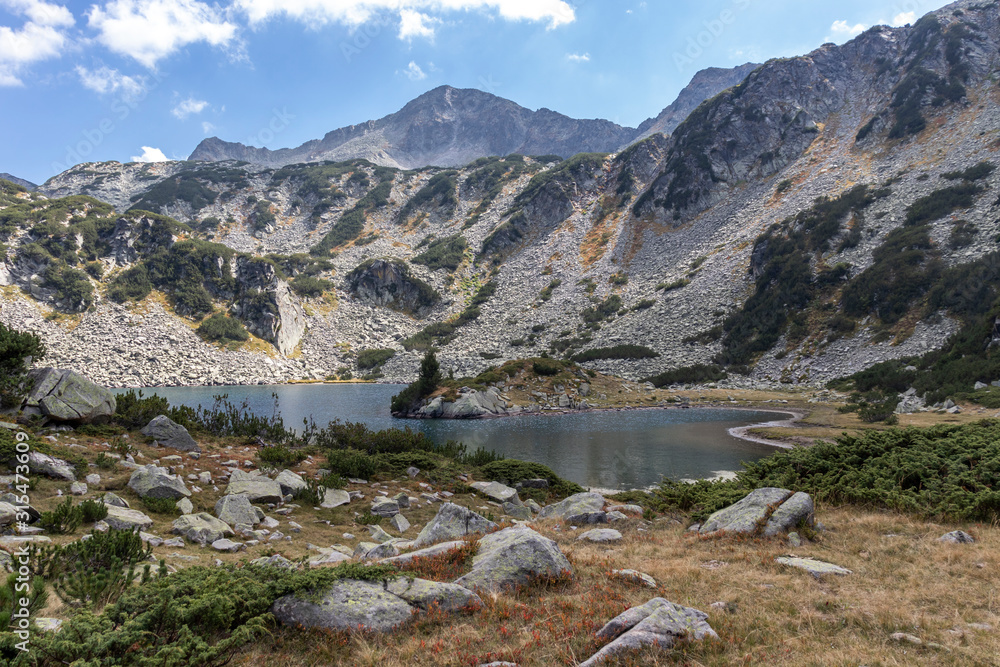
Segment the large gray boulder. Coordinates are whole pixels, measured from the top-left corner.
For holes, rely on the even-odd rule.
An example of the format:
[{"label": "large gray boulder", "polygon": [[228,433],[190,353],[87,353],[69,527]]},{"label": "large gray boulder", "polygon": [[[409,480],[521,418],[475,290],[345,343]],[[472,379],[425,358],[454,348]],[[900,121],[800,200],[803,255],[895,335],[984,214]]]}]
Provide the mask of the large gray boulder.
[{"label": "large gray boulder", "polygon": [[441,543],[428,547],[396,556],[383,559],[379,561],[380,563],[400,565],[411,563],[414,559],[429,558],[442,555],[454,550],[465,547],[468,543],[462,540]]},{"label": "large gray boulder", "polygon": [[485,533],[499,527],[495,523],[468,509],[452,503],[444,503],[435,516],[421,531],[412,545],[417,549],[440,542],[452,541],[472,533]]},{"label": "large gray boulder", "polygon": [[231,474],[225,495],[235,495],[244,494],[253,503],[280,503],[283,497],[281,486],[275,481],[263,475],[254,475],[238,470]]},{"label": "large gray boulder", "polygon": [[777,488],[769,487],[755,490],[738,502],[711,515],[699,529],[699,534],[729,534],[752,535],[770,537],[791,531],[802,522],[812,526],[814,519],[814,503],[808,494]]},{"label": "large gray boulder", "polygon": [[76,424],[99,424],[108,422],[116,411],[116,399],[111,391],[94,383],[82,375],[73,371],[53,368],[42,368],[30,371],[27,378],[34,383],[23,405],[23,415],[28,416],[43,416],[52,421]]},{"label": "large gray boulder", "polygon": [[637,650],[652,646],[668,650],[680,641],[701,641],[707,637],[718,638],[717,634],[707,622],[708,615],[696,609],[681,606],[661,598],[655,598],[645,604],[628,610],[606,624],[595,636],[600,640],[614,640],[578,667],[591,667],[612,660],[616,653],[627,650]]},{"label": "large gray boulder", "polygon": [[18,508],[10,503],[4,502],[0,502],[0,527],[6,526],[12,524],[17,520]]},{"label": "large gray boulder", "polygon": [[351,500],[350,494],[344,490],[327,488],[324,493],[321,505],[322,508],[330,509],[349,504]]},{"label": "large gray boulder", "polygon": [[140,511],[121,507],[114,505],[106,505],[108,513],[104,521],[113,529],[134,531],[139,530],[144,531],[149,529],[153,524],[153,520],[149,517]]},{"label": "large gray boulder", "polygon": [[153,438],[157,445],[185,452],[201,452],[201,448],[190,435],[186,428],[174,422],[165,416],[161,415],[152,419],[141,431],[143,435]]},{"label": "large gray boulder", "polygon": [[572,524],[585,524],[606,523],[606,515],[604,511],[605,498],[598,493],[588,492],[583,492],[571,496],[558,503],[544,507],[539,514],[539,519],[559,519]]},{"label": "large gray boulder", "polygon": [[782,565],[802,570],[810,574],[817,579],[821,579],[827,575],[847,576],[854,573],[852,571],[837,565],[809,558],[802,558],[791,556],[776,558],[776,562]]},{"label": "large gray boulder", "polygon": [[312,628],[316,627],[344,631],[364,630],[386,632],[394,630],[409,621],[417,609],[426,608],[435,603],[443,609],[454,610],[481,604],[481,600],[473,593],[458,586],[414,579],[399,578],[385,583],[349,580],[337,581],[314,602],[290,595],[278,599],[271,607],[271,613],[283,624],[298,627]]},{"label": "large gray boulder", "polygon": [[68,481],[75,481],[75,471],[73,466],[66,461],[35,451],[31,451],[28,456],[28,465],[31,472],[41,474],[53,478]]},{"label": "large gray boulder", "polygon": [[495,481],[491,482],[475,482],[470,486],[484,496],[502,505],[509,502],[517,506],[521,504],[517,490]]},{"label": "large gray boulder", "polygon": [[517,526],[484,536],[478,543],[478,552],[474,558],[472,571],[453,582],[475,590],[491,590],[508,589],[526,585],[536,578],[556,579],[572,573],[572,567],[555,542],[524,526]]},{"label": "large gray boulder", "polygon": [[230,526],[210,514],[203,512],[198,514],[184,515],[173,521],[172,532],[181,536],[188,540],[203,545],[212,543],[220,539],[235,536],[234,532]]},{"label": "large gray boulder", "polygon": [[390,498],[379,496],[372,500],[371,514],[381,516],[387,518],[391,518],[399,513],[399,505],[397,501]]},{"label": "large gray boulder", "polygon": [[252,527],[261,522],[255,509],[246,495],[240,494],[223,496],[217,502],[214,508],[215,515],[222,521],[234,527],[242,525]]},{"label": "large gray boulder", "polygon": [[293,495],[297,492],[306,489],[308,485],[302,477],[295,473],[286,469],[281,472],[274,480],[280,487],[283,494],[288,495]]},{"label": "large gray boulder", "polygon": [[183,497],[190,497],[191,493],[180,478],[171,474],[164,468],[150,464],[134,471],[127,485],[141,497],[146,498],[162,498],[179,499]]}]

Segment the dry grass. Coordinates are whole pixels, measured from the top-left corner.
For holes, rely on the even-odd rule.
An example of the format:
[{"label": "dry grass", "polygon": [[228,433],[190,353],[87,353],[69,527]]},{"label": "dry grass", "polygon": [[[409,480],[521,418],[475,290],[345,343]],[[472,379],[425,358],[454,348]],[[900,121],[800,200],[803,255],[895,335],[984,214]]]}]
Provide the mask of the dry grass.
[{"label": "dry grass", "polygon": [[[574,665],[600,648],[592,634],[619,612],[658,596],[706,611],[721,640],[668,651],[651,650],[621,659],[620,665],[995,665],[1000,651],[1000,632],[972,629],[970,623],[1000,627],[1000,602],[995,574],[1000,564],[1000,529],[983,525],[968,528],[980,541],[974,545],[946,545],[935,539],[955,527],[917,521],[895,514],[832,508],[819,512],[828,529],[815,542],[795,550],[796,555],[817,557],[850,568],[854,575],[820,580],[774,564],[774,558],[791,552],[784,540],[704,540],[686,532],[682,523],[662,518],[644,533],[637,522],[623,529],[625,542],[611,547],[579,543],[574,532],[550,523],[538,529],[558,542],[575,567],[575,580],[509,593],[483,595],[484,608],[468,614],[419,616],[404,630],[385,636],[277,629],[266,645],[253,646],[235,664],[427,666],[433,665],[464,666],[505,659],[524,665]],[[661,585],[657,592],[614,580],[607,573],[618,568],[634,568],[654,576]],[[944,648],[915,647],[890,640],[895,632],[910,633]],[[710,608],[713,602],[728,602],[728,611]]]}]

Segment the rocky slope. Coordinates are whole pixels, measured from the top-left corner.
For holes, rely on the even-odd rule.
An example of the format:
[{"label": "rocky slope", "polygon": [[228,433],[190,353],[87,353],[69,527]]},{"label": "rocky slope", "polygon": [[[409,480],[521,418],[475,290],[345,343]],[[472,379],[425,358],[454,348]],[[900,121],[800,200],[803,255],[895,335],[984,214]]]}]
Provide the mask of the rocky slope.
[{"label": "rocky slope", "polygon": [[669,135],[701,104],[727,89],[740,84],[749,74],[761,65],[753,63],[748,63],[734,68],[708,68],[697,73],[689,84],[681,91],[676,100],[663,110],[657,117],[648,119],[637,128],[637,139],[643,139],[657,133]]},{"label": "rocky slope", "polygon": [[[882,361],[938,350],[967,319],[973,286],[1000,283],[990,265],[1000,227],[995,211],[1000,175],[994,168],[1000,121],[995,73],[1000,65],[1000,17],[996,6],[962,0],[903,28],[875,27],[844,46],[826,45],[806,56],[772,61],[754,70],[741,84],[700,105],[668,138],[657,133],[614,156],[583,154],[567,161],[486,158],[463,167],[403,172],[361,161],[272,168],[242,163],[84,164],[49,181],[41,190],[50,197],[86,194],[118,207],[151,210],[188,224],[163,249],[190,239],[208,240],[278,267],[271,285],[288,284],[303,313],[297,324],[265,305],[251,318],[247,289],[215,285],[210,264],[219,260],[199,256],[199,274],[214,308],[238,316],[251,331],[276,343],[286,325],[303,334],[294,350],[236,378],[262,381],[372,371],[356,364],[362,350],[390,349],[395,355],[379,367],[385,379],[413,380],[422,351],[434,345],[443,368],[470,377],[505,359],[594,351],[584,366],[633,380],[712,361],[730,367],[729,385],[824,382]],[[0,318],[9,323],[40,322],[60,330],[59,349],[71,366],[110,383],[193,382],[208,375],[179,360],[168,376],[146,365],[119,372],[113,353],[82,336],[113,313],[162,308],[164,319],[185,315],[176,283],[162,276],[145,303],[112,304],[107,295],[121,271],[143,264],[156,275],[157,260],[147,244],[131,255],[115,250],[112,233],[100,231],[85,261],[102,263],[103,278],[92,278],[94,309],[63,319],[43,320],[51,308],[74,309],[44,278],[69,239],[78,258],[90,233],[73,225],[80,212],[64,212],[59,230],[23,222],[6,233],[7,261],[0,265],[0,283],[9,284]],[[242,354],[188,340],[206,369],[217,355]],[[623,358],[613,348],[629,343],[647,347],[651,353]],[[362,276],[352,272],[377,260],[388,262]],[[961,267],[975,267],[985,278],[962,278]],[[124,327],[114,333],[130,342],[137,339]],[[139,347],[157,357],[145,336]],[[177,327],[193,327],[190,311]]]}]

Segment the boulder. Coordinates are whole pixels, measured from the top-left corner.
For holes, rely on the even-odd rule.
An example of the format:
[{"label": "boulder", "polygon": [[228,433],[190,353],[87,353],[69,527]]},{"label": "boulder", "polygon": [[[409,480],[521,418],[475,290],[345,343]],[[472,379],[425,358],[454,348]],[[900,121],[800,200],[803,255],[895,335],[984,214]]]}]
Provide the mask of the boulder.
[{"label": "boulder", "polygon": [[401,514],[398,514],[390,519],[390,525],[401,534],[406,532],[411,526],[410,522]]},{"label": "boulder", "polygon": [[703,535],[725,533],[730,534],[774,536],[792,531],[799,523],[814,524],[814,505],[810,495],[803,493],[794,493],[790,490],[769,487],[755,490],[738,502],[711,515],[701,526],[698,532]]},{"label": "boulder", "polygon": [[478,552],[474,558],[472,571],[454,582],[472,589],[492,590],[508,589],[526,585],[536,578],[556,579],[572,572],[572,567],[555,542],[524,526],[517,526],[484,536],[478,543]]},{"label": "boulder", "polygon": [[181,514],[192,514],[194,510],[192,502],[187,498],[181,498],[175,505]]},{"label": "boulder", "polygon": [[294,627],[321,628],[342,631],[362,630],[388,632],[406,623],[413,616],[413,607],[403,599],[386,590],[381,582],[342,580],[335,583],[315,602],[291,595],[281,597],[272,604],[271,612],[280,623]]},{"label": "boulder", "polygon": [[18,509],[15,505],[5,502],[0,502],[0,526],[7,526],[14,523],[17,519]]},{"label": "boulder", "polygon": [[74,481],[76,480],[74,467],[65,461],[36,451],[30,451],[28,458],[28,465],[31,472],[37,473],[49,477],[66,481]]},{"label": "boulder", "polygon": [[809,558],[787,557],[778,557],[775,562],[786,566],[805,571],[818,579],[826,575],[832,575],[845,576],[853,573],[851,570],[829,563]]},{"label": "boulder", "polygon": [[444,503],[435,516],[421,531],[414,542],[414,548],[420,548],[444,541],[452,541],[472,533],[484,533],[497,528],[497,524],[490,521],[480,515],[465,508],[451,503]]},{"label": "boulder", "polygon": [[112,492],[108,492],[103,496],[103,500],[106,505],[110,506],[112,505],[120,507],[129,508],[128,502]]},{"label": "boulder", "polygon": [[190,541],[196,542],[202,545],[214,542],[225,537],[231,537],[236,535],[230,526],[210,514],[204,512],[200,513],[182,516],[173,522],[172,532],[181,536]]},{"label": "boulder", "polygon": [[275,481],[261,475],[253,475],[237,470],[231,474],[225,495],[235,495],[244,494],[251,503],[280,503],[284,495],[279,484]]},{"label": "boulder", "polygon": [[295,473],[286,469],[281,472],[274,480],[281,487],[281,492],[285,495],[293,495],[297,492],[306,489],[308,485],[302,477]]},{"label": "boulder", "polygon": [[615,654],[621,651],[641,649],[652,646],[668,650],[680,641],[701,641],[707,637],[718,638],[717,633],[707,624],[708,615],[696,609],[681,606],[661,598],[655,598],[645,604],[628,610],[606,624],[596,635],[598,640],[613,640],[589,659],[581,663],[579,667],[591,667],[613,660]]},{"label": "boulder", "polygon": [[163,498],[178,499],[182,497],[190,497],[191,493],[180,478],[171,474],[164,468],[150,464],[134,471],[127,485],[141,497],[146,498]]},{"label": "boulder", "polygon": [[580,535],[577,540],[585,540],[596,543],[613,543],[621,541],[623,537],[619,531],[611,529],[593,529]]},{"label": "boulder", "polygon": [[569,497],[558,503],[544,507],[539,514],[539,519],[560,519],[569,523],[578,523],[585,524],[606,522],[600,519],[604,513],[605,498],[599,494],[590,492],[582,492]]},{"label": "boulder", "polygon": [[76,424],[101,424],[110,421],[116,410],[116,399],[111,391],[94,383],[82,375],[70,370],[47,368],[31,370],[28,376],[33,385],[23,405],[23,414],[30,417],[38,415],[46,417],[49,421]]},{"label": "boulder", "polygon": [[454,584],[435,582],[418,579],[410,579],[406,577],[399,577],[389,582],[385,590],[399,597],[421,610],[426,610],[433,605],[445,612],[455,612],[466,609],[483,607],[483,603],[479,596],[464,587]]},{"label": "boulder", "polygon": [[395,500],[380,496],[375,498],[372,502],[371,512],[372,514],[389,518],[399,513],[399,505]]},{"label": "boulder", "polygon": [[956,544],[970,544],[975,543],[976,540],[966,532],[960,530],[956,531],[950,532],[940,537],[938,541]]},{"label": "boulder", "polygon": [[611,577],[630,583],[637,584],[649,588],[655,589],[659,586],[656,581],[652,576],[645,573],[630,569],[620,569],[618,570],[613,570],[610,574]]},{"label": "boulder", "polygon": [[236,553],[243,549],[244,545],[243,543],[235,542],[226,538],[222,538],[214,541],[211,543],[212,548],[219,552]]},{"label": "boulder", "polygon": [[330,509],[349,504],[351,500],[350,494],[344,490],[326,488],[321,506],[320,507]]},{"label": "boulder", "polygon": [[231,526],[243,525],[254,526],[260,523],[260,518],[245,494],[225,495],[217,501],[214,509],[215,516]]},{"label": "boulder", "polygon": [[342,563],[342,562],[351,560],[351,557],[336,551],[332,551],[318,558],[309,561],[310,566],[336,565]]},{"label": "boulder", "polygon": [[269,557],[261,557],[250,561],[250,565],[262,567],[273,567],[281,569],[287,569],[291,570],[298,569],[298,565],[279,554],[275,554]]},{"label": "boulder", "polygon": [[87,494],[88,490],[87,484],[82,482],[74,482],[70,484],[69,494],[77,496],[82,496]]},{"label": "boulder", "polygon": [[317,627],[341,631],[353,631],[358,629],[388,633],[409,621],[417,610],[430,608],[432,605],[446,611],[453,611],[480,606],[483,602],[472,592],[457,585],[400,577],[385,583],[349,580],[336,581],[314,601],[291,595],[280,598],[272,605],[271,612],[279,622],[288,626],[311,628]]},{"label": "boulder", "polygon": [[468,543],[461,540],[448,542],[440,543],[433,546],[421,549],[397,556],[386,558],[379,562],[382,563],[401,565],[409,563],[415,559],[435,557],[449,552],[458,549],[464,548]]},{"label": "boulder", "polygon": [[113,505],[106,505],[108,513],[104,520],[110,528],[122,530],[147,530],[152,526],[153,520],[142,512]]},{"label": "boulder", "polygon": [[372,541],[373,541],[379,544],[383,544],[389,542],[394,538],[378,525],[370,525],[368,528]]},{"label": "boulder", "polygon": [[14,506],[18,510],[25,513],[28,517],[26,523],[33,524],[40,519],[41,513],[35,508],[29,505],[21,505],[23,498],[11,493],[0,494],[0,502]]},{"label": "boulder", "polygon": [[153,438],[157,445],[185,452],[201,452],[201,448],[190,435],[186,428],[174,422],[165,416],[161,415],[152,419],[141,431],[143,435]]},{"label": "boulder", "polygon": [[531,509],[525,505],[518,505],[508,502],[503,504],[503,510],[505,514],[513,519],[524,521],[529,521],[533,519],[533,514]]},{"label": "boulder", "polygon": [[471,487],[484,496],[502,505],[509,502],[517,505],[521,505],[517,490],[495,481],[493,482],[474,482]]}]

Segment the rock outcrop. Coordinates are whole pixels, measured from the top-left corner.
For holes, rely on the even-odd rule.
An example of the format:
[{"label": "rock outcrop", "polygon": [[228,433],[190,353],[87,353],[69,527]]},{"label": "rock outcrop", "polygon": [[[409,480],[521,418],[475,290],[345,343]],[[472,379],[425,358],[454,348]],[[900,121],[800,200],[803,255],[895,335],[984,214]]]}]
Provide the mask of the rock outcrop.
[{"label": "rock outcrop", "polygon": [[58,423],[83,424],[100,424],[109,421],[116,411],[116,400],[113,394],[106,388],[99,386],[75,371],[50,368],[33,369],[28,376],[32,387],[23,404],[23,414],[28,417],[37,415]]},{"label": "rock outcrop", "polygon": [[141,431],[143,435],[153,438],[157,445],[186,452],[201,452],[200,446],[190,435],[186,428],[174,422],[164,415],[159,415],[151,420]]},{"label": "rock outcrop", "polygon": [[497,528],[497,524],[468,509],[452,503],[444,503],[438,511],[436,515],[420,532],[414,542],[414,549],[433,545],[439,542],[453,541],[466,535],[474,533],[484,533]]},{"label": "rock outcrop", "polygon": [[548,579],[553,580],[572,575],[572,567],[555,542],[524,526],[517,526],[486,535],[479,541],[477,554],[473,559],[472,571],[454,582],[475,590],[496,590],[517,588],[538,579]]},{"label": "rock outcrop", "polygon": [[735,504],[712,514],[699,529],[701,535],[715,535],[732,534],[771,537],[792,531],[801,523],[812,525],[814,521],[814,503],[809,495],[801,492],[797,493],[785,489],[771,488],[762,488],[754,491]]},{"label": "rock outcrop", "polygon": [[168,469],[159,467],[153,464],[149,464],[133,472],[128,483],[129,488],[143,498],[164,499],[164,498],[177,499],[184,497],[190,497],[191,493],[180,478],[169,473]]}]

